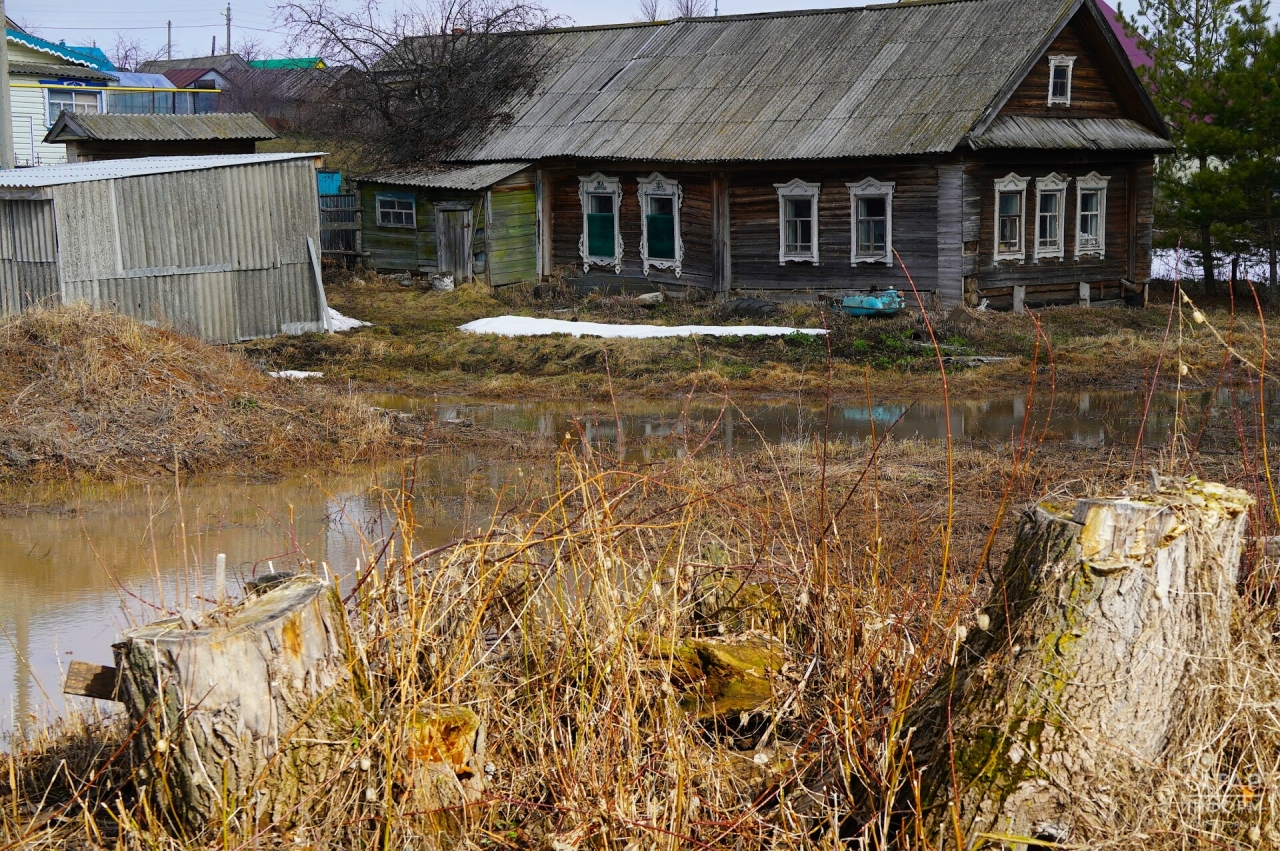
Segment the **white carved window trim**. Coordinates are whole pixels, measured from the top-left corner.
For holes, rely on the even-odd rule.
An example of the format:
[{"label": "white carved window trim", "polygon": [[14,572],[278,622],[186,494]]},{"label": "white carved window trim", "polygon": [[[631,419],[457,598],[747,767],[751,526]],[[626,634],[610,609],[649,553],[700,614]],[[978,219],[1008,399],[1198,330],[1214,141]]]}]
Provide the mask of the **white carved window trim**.
[{"label": "white carved window trim", "polygon": [[[597,172],[585,177],[580,177],[579,195],[582,211],[582,228],[580,238],[580,253],[583,263],[583,272],[589,271],[592,266],[605,267],[613,267],[616,275],[621,273],[623,249],[620,224],[622,193],[620,178],[609,177]],[[593,195],[611,195],[614,200],[614,253],[612,257],[588,255],[588,227],[589,197]]]},{"label": "white carved window trim", "polygon": [[[648,275],[651,268],[672,270],[677,278],[681,276],[684,250],[681,228],[681,208],[683,195],[681,185],[655,172],[648,177],[637,179],[642,232],[641,245],[641,255],[644,275]],[[654,197],[667,197],[673,199],[674,233],[674,260],[663,258],[650,258],[648,247],[648,201]]]},{"label": "white carved window trim", "polygon": [[[1096,171],[1076,179],[1077,195],[1076,211],[1077,215],[1077,224],[1074,254],[1077,259],[1083,256],[1095,256],[1101,259],[1105,257],[1106,225],[1106,199],[1109,176],[1101,176]],[[1098,192],[1098,242],[1095,247],[1082,244],[1082,230],[1080,226],[1083,219],[1081,197],[1086,192]]]},{"label": "white carved window trim", "polygon": [[[819,244],[818,215],[820,184],[808,183],[797,178],[785,184],[774,184],[778,194],[779,210],[779,264],[784,265],[788,262],[808,262],[819,265]],[[811,199],[811,250],[807,253],[788,253],[786,242],[786,200],[805,198]]]},{"label": "white carved window trim", "polygon": [[[881,182],[869,177],[858,183],[849,183],[845,185],[850,189],[851,212],[851,265],[862,263],[882,263],[893,266],[892,236],[893,232],[893,206],[894,182]],[[858,215],[858,200],[867,197],[881,197],[885,199],[885,246],[883,252],[863,253],[859,252]]]},{"label": "white carved window trim", "polygon": [[[1065,251],[1065,204],[1068,178],[1052,173],[1046,177],[1036,179],[1036,204],[1033,234],[1036,260],[1051,258],[1063,259]],[[1041,199],[1051,195],[1057,195],[1057,243],[1042,247],[1040,236],[1041,214]]]},{"label": "white carved window trim", "polygon": [[[1070,107],[1073,81],[1073,67],[1077,57],[1065,55],[1057,55],[1049,58],[1049,81],[1047,105],[1052,106],[1058,105]],[[1066,91],[1065,96],[1054,96],[1054,78],[1058,68],[1066,68]]]},{"label": "white carved window trim", "polygon": [[[995,181],[993,245],[995,260],[1013,259],[1022,260],[1025,254],[1023,244],[1025,240],[1026,224],[1026,190],[1028,179],[1019,176],[1015,173],[1011,173],[1005,177]],[[1000,243],[1000,195],[1007,192],[1020,194],[1019,208],[1018,244],[1015,249],[1002,250]]]}]

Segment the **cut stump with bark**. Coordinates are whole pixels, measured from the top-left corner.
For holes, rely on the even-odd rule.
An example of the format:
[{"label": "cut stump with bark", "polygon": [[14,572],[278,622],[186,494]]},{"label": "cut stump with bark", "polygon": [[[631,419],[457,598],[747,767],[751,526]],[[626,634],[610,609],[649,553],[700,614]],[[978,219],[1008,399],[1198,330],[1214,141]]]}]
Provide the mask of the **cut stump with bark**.
[{"label": "cut stump with bark", "polygon": [[287,826],[305,818],[309,809],[327,807],[326,785],[340,768],[360,714],[351,668],[344,610],[332,585],[305,574],[277,584],[231,608],[196,616],[189,613],[131,630],[114,647],[119,674],[119,694],[138,730],[133,743],[139,784],[174,831],[193,836],[222,824]]},{"label": "cut stump with bark", "polygon": [[1115,816],[1110,790],[1144,781],[1178,745],[1178,731],[1189,729],[1200,706],[1189,697],[1198,678],[1212,677],[1226,655],[1249,498],[1244,492],[1200,481],[1165,480],[1158,491],[1125,498],[1081,500],[1065,514],[1043,504],[1026,513],[997,588],[969,631],[957,630],[956,661],[927,696],[913,721],[912,753],[920,770],[923,826],[930,847],[950,849],[1025,849],[1104,838]]}]

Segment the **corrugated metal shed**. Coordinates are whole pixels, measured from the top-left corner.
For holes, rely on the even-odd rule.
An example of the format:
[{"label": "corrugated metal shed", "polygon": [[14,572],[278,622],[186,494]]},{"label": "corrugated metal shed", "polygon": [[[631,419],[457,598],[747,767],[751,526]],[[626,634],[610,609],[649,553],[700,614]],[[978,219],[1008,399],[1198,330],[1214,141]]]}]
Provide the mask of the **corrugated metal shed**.
[{"label": "corrugated metal shed", "polygon": [[973,149],[1002,148],[1076,150],[1129,150],[1163,152],[1173,150],[1173,144],[1130,119],[1064,119],[1027,116],[1000,116],[980,135],[969,139],[969,144]]},{"label": "corrugated metal shed", "polygon": [[317,152],[301,153],[237,154],[230,155],[153,157],[85,162],[0,171],[0,188],[34,188],[173,172],[192,171],[297,160],[315,160],[325,154]]},{"label": "corrugated metal shed", "polygon": [[92,114],[64,112],[45,136],[45,143],[55,143],[76,140],[115,141],[196,141],[237,139],[268,140],[276,138],[276,134],[254,115],[245,113],[180,115],[176,114]]},{"label": "corrugated metal shed", "polygon": [[925,154],[954,150],[1010,81],[1024,71],[1044,42],[1078,6],[1077,0],[954,0],[950,2],[917,2],[834,10],[678,20],[666,23],[575,29],[514,36],[539,39],[536,49],[550,64],[532,94],[513,107],[514,120],[500,129],[475,133],[449,158],[456,161],[515,161],[561,156],[666,161],[752,161]]},{"label": "corrugated metal shed", "polygon": [[476,191],[486,188],[531,166],[529,162],[500,162],[449,170],[437,171],[411,170],[387,171],[361,178],[365,182],[394,184],[430,188]]},{"label": "corrugated metal shed", "polygon": [[[26,170],[22,178],[0,171],[0,254],[0,307],[6,314],[41,300],[82,300],[152,323],[168,325],[210,342],[224,343],[278,334],[325,330],[328,312],[318,274],[319,227],[314,156],[293,154],[163,158],[85,163]],[[34,198],[17,198],[25,190]]]}]

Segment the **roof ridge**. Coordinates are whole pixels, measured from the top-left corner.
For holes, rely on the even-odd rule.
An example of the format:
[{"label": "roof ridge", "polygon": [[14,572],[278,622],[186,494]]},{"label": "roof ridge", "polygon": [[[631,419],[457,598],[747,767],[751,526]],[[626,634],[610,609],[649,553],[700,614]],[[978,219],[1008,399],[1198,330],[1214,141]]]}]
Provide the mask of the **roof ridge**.
[{"label": "roof ridge", "polygon": [[[847,6],[790,10],[780,10],[740,14],[673,18],[663,20],[624,22],[605,24],[557,27],[533,32],[560,33],[665,26],[677,23],[698,23],[775,18],[804,17],[855,12],[901,10],[923,6],[956,5],[968,3],[997,2],[994,0],[902,0],[898,2],[887,2],[871,3],[861,6]],[[531,31],[520,31],[511,34],[525,34]]]}]

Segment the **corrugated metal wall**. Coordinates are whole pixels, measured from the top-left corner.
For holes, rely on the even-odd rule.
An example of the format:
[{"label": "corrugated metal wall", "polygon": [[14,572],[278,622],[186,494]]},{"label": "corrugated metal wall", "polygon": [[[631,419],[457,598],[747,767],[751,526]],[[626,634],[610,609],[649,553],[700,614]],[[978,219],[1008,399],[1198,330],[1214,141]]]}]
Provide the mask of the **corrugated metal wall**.
[{"label": "corrugated metal wall", "polygon": [[0,203],[0,314],[8,315],[42,301],[55,302],[58,295],[55,228],[52,201],[5,201]]},{"label": "corrugated metal wall", "polygon": [[278,334],[324,330],[306,237],[310,236],[319,250],[318,207],[313,163],[309,158],[67,185],[54,188],[63,295],[68,300],[81,298],[151,323],[167,324],[210,342],[224,343]]}]

